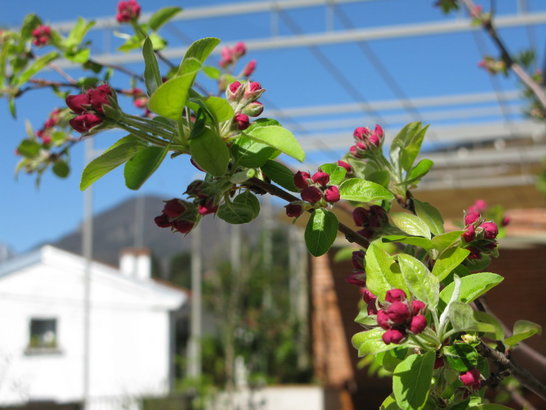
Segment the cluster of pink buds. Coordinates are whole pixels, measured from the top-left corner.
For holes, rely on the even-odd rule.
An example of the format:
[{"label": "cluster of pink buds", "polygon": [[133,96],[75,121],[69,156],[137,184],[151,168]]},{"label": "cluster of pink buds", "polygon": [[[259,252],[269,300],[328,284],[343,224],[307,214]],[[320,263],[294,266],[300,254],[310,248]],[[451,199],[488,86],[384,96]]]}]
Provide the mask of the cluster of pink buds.
[{"label": "cluster of pink buds", "polygon": [[78,115],[69,121],[70,125],[77,131],[82,133],[87,132],[103,122],[104,118],[104,105],[111,105],[110,98],[114,96],[113,90],[107,84],[91,89],[84,93],[76,95],[70,95],[66,97],[66,104],[72,111]]},{"label": "cluster of pink buds", "polygon": [[353,170],[351,165],[345,161],[341,160],[338,160],[337,163],[338,166],[345,168],[346,172],[347,170],[347,175],[352,174]]},{"label": "cluster of pink buds", "polygon": [[59,122],[60,118],[60,114],[62,113],[62,109],[58,108],[50,113],[48,118],[41,129],[36,132],[36,134],[42,141],[45,146],[51,143],[51,137],[50,133],[52,128],[56,126]]},{"label": "cluster of pink buds", "polygon": [[235,110],[235,114],[233,120],[233,128],[239,130],[244,130],[250,126],[250,117],[257,117],[263,112],[264,108],[263,104],[257,100],[265,91],[258,82],[248,81],[243,83],[236,81],[229,85],[226,91],[226,95],[228,100]]},{"label": "cluster of pink buds", "polygon": [[[484,200],[477,200],[474,205],[467,208],[464,219],[465,223],[465,228],[461,238],[468,244],[467,248],[470,252],[468,259],[480,259],[483,253],[491,253],[497,246],[496,238],[498,234],[498,227],[496,223],[492,221],[486,221],[483,215],[488,207]],[[509,223],[509,219],[505,217],[503,224]]]},{"label": "cluster of pink buds", "polygon": [[193,205],[180,199],[174,198],[173,199],[166,201],[161,215],[154,218],[154,221],[158,227],[165,228],[169,227],[173,230],[185,234],[189,233],[192,229],[195,223],[195,218],[194,214],[191,210]]},{"label": "cluster of pink buds", "polygon": [[219,63],[221,67],[225,68],[236,63],[239,59],[245,55],[247,50],[246,45],[242,42],[238,42],[232,47],[228,47],[226,46],[221,49],[221,59]]},{"label": "cluster of pink buds", "polygon": [[368,307],[368,315],[377,314],[377,324],[386,331],[382,336],[382,340],[387,344],[393,343],[400,344],[405,338],[408,332],[415,334],[421,333],[427,326],[427,321],[424,315],[426,305],[422,301],[416,300],[408,301],[405,292],[400,289],[393,289],[386,292],[385,303],[382,305],[377,302],[377,297],[366,289],[363,293],[363,298]]},{"label": "cluster of pink buds", "polygon": [[350,147],[350,154],[357,158],[361,158],[365,157],[368,153],[373,153],[382,146],[384,139],[384,131],[380,125],[376,125],[374,131],[373,131],[366,127],[359,127],[355,129],[353,134],[356,144]]},{"label": "cluster of pink buds", "polygon": [[470,388],[473,390],[479,390],[481,386],[481,375],[478,369],[474,368],[474,369],[464,372],[459,375],[459,379],[465,386]]},{"label": "cluster of pink buds", "polygon": [[[307,172],[298,171],[294,176],[294,183],[296,187],[300,189],[300,193],[302,200],[312,204],[316,204],[323,200],[329,203],[334,203],[340,200],[340,195],[339,188],[335,185],[329,185],[330,175],[320,170],[312,175]],[[295,205],[300,206],[301,210],[300,215],[304,208],[297,204]]]},{"label": "cluster of pink buds", "polygon": [[144,116],[149,117],[151,113],[147,106],[149,98],[146,95],[142,89],[136,87],[132,89],[124,92],[124,94],[131,96],[133,99],[133,105],[137,108],[144,110]]},{"label": "cluster of pink buds", "polygon": [[32,43],[36,46],[40,47],[49,44],[49,43],[51,39],[51,32],[52,32],[50,27],[45,25],[40,25],[34,29],[31,34],[32,34],[33,40],[32,38]]},{"label": "cluster of pink buds", "polygon": [[210,214],[216,213],[218,206],[218,202],[215,197],[207,192],[207,182],[200,180],[196,180],[191,183],[188,186],[185,193],[189,197],[194,199],[194,203],[197,207],[197,211],[200,215],[204,216]]},{"label": "cluster of pink buds", "polygon": [[352,212],[354,223],[358,226],[363,228],[356,232],[368,239],[372,239],[380,230],[383,227],[388,223],[388,217],[384,208],[377,205],[371,205],[368,209],[361,207],[354,208],[353,213]]},{"label": "cluster of pink buds", "polygon": [[125,1],[119,1],[117,8],[116,20],[120,23],[128,23],[139,18],[141,11],[141,7],[136,0],[129,0]]}]

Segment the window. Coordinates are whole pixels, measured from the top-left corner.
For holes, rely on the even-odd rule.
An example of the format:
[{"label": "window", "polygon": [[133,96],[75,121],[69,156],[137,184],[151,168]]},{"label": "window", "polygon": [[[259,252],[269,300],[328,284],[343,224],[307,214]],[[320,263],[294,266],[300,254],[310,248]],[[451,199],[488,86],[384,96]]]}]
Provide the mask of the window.
[{"label": "window", "polygon": [[57,319],[30,319],[30,338],[28,348],[31,349],[58,349],[57,340]]}]

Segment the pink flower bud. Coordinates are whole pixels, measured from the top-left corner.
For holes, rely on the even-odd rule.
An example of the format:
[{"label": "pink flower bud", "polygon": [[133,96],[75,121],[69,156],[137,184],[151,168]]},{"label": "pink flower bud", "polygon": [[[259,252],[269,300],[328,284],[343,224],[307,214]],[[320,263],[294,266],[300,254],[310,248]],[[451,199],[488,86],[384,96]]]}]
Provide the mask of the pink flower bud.
[{"label": "pink flower bud", "polygon": [[218,210],[218,205],[214,203],[214,201],[211,197],[211,199],[206,200],[199,204],[197,210],[199,214],[203,216],[214,213]]},{"label": "pink flower bud", "polygon": [[133,105],[138,108],[143,109],[147,107],[148,99],[147,97],[138,97],[140,98],[136,98],[133,102]]},{"label": "pink flower bud", "polygon": [[241,113],[239,113],[235,115],[233,119],[234,123],[239,130],[243,130],[247,129],[250,125],[250,121],[248,115]]},{"label": "pink flower bud", "polygon": [[261,96],[265,90],[263,90],[260,84],[261,83],[256,82],[248,81],[245,86],[244,97],[245,99],[250,100],[255,100]]},{"label": "pink flower bud", "polygon": [[244,42],[239,42],[237,43],[236,43],[232,50],[233,50],[233,53],[236,58],[239,58],[245,55],[247,51],[246,46]]},{"label": "pink flower bud", "polygon": [[481,251],[477,248],[473,246],[471,246],[467,248],[470,252],[469,256],[468,254],[468,259],[474,260],[482,258],[481,257]]},{"label": "pink flower bud", "polygon": [[301,191],[301,198],[305,201],[312,203],[316,203],[322,199],[322,191],[318,188],[314,186],[307,186],[309,187],[305,188]]},{"label": "pink flower bud", "polygon": [[358,251],[354,251],[352,254],[352,263],[353,269],[359,271],[363,271],[364,269],[364,251],[360,250]]},{"label": "pink flower bud", "polygon": [[303,212],[303,208],[301,205],[297,204],[289,204],[285,206],[286,214],[288,217],[292,217],[296,218],[300,216]]},{"label": "pink flower bud", "polygon": [[308,179],[310,179],[311,178],[309,173],[307,172],[298,171],[294,176],[294,183],[298,188],[303,189],[308,187],[309,185]]},{"label": "pink flower bud", "polygon": [[234,54],[232,49],[226,46],[224,46],[221,50],[220,55],[221,53],[221,61],[220,66],[224,67],[233,63],[233,60]]},{"label": "pink flower bud", "polygon": [[484,233],[484,237],[487,239],[494,239],[497,237],[498,233],[498,229],[497,225],[493,222],[485,222],[480,225],[480,228],[482,228]]},{"label": "pink flower bud", "polygon": [[379,310],[377,313],[377,321],[379,326],[384,329],[387,330],[391,328],[391,322],[387,314],[384,310]]},{"label": "pink flower bud", "polygon": [[479,213],[481,213],[485,212],[488,206],[485,200],[476,200],[474,206],[475,211]]},{"label": "pink flower bud", "polygon": [[96,111],[103,114],[103,105],[110,105],[109,97],[113,92],[111,88],[107,85],[102,85],[96,88],[88,90],[87,94],[89,98],[91,104]]},{"label": "pink flower bud", "polygon": [[129,0],[125,1],[119,1],[117,8],[116,20],[120,23],[127,23],[132,20],[136,20],[140,16],[141,8],[137,1],[133,0]]},{"label": "pink flower bud", "polygon": [[244,90],[244,88],[239,81],[235,81],[228,86],[226,90],[227,98],[228,100],[233,101],[237,101],[241,97]]},{"label": "pink flower bud", "polygon": [[329,174],[326,173],[321,171],[317,171],[319,172],[314,173],[312,177],[311,178],[314,183],[318,183],[322,186],[326,186],[328,183],[330,178]]},{"label": "pink flower bud", "polygon": [[473,223],[479,219],[480,218],[480,214],[476,212],[470,212],[465,215],[465,225],[468,225]]},{"label": "pink flower bud", "polygon": [[102,118],[94,114],[86,113],[87,114],[82,114],[71,119],[69,122],[73,129],[81,133],[88,132],[94,127],[103,122]]},{"label": "pink flower bud", "polygon": [[41,25],[36,28],[31,33],[33,37],[32,43],[36,46],[40,47],[41,46],[47,45],[50,41],[51,37],[51,28],[45,25]]},{"label": "pink flower bud", "polygon": [[175,221],[172,223],[172,227],[177,231],[181,233],[185,234],[189,233],[192,229],[194,225],[194,223],[190,221],[182,220],[178,220],[180,221]]},{"label": "pink flower bud", "polygon": [[475,239],[476,235],[474,225],[468,225],[465,229],[464,233],[462,235],[463,239],[467,242],[471,242]]},{"label": "pink flower bud", "polygon": [[359,274],[354,274],[348,275],[345,279],[346,282],[353,285],[360,287],[364,287],[365,286],[364,275],[361,273],[357,273]]},{"label": "pink flower bud", "polygon": [[257,62],[256,64],[256,60],[251,60],[245,67],[243,70],[242,75],[242,76],[246,77],[250,77],[254,72],[256,68]]},{"label": "pink flower bud", "polygon": [[163,214],[160,215],[154,218],[154,221],[157,226],[163,228],[169,227],[172,225],[168,217],[168,216],[163,213]]},{"label": "pink flower bud", "polygon": [[390,329],[385,332],[382,336],[382,339],[386,345],[391,343],[396,344],[400,344],[404,338],[405,334],[399,330],[395,329]]},{"label": "pink flower bud", "polygon": [[410,326],[409,324],[409,329],[412,333],[417,334],[421,333],[426,327],[427,325],[427,321],[424,315],[416,315],[411,318]]},{"label": "pink flower bud", "polygon": [[380,206],[376,205],[372,205],[369,209],[370,216],[368,222],[370,227],[378,228],[384,225],[388,221],[388,217],[386,212],[384,208]]},{"label": "pink flower bud", "polygon": [[508,216],[504,216],[502,221],[501,224],[502,227],[506,226],[511,222],[511,218]]},{"label": "pink flower bud", "polygon": [[185,207],[178,199],[174,198],[172,200],[166,201],[163,210],[163,214],[164,214],[171,218],[175,218],[181,215],[185,212],[186,208]]},{"label": "pink flower bud", "polygon": [[426,307],[426,304],[423,302],[418,300],[414,300],[411,302],[412,308],[412,312],[415,316],[416,315],[423,313]]},{"label": "pink flower bud", "polygon": [[364,127],[359,127],[355,129],[353,134],[354,138],[358,140],[363,141],[371,134],[371,132],[368,128]]},{"label": "pink flower bud", "polygon": [[71,95],[67,96],[65,101],[67,105],[74,113],[79,114],[83,113],[91,107],[90,97],[86,94],[79,94],[77,95]]},{"label": "pink flower bud", "polygon": [[400,289],[391,289],[386,292],[385,300],[390,303],[399,302],[405,301],[407,296],[406,297],[406,293],[402,290]]},{"label": "pink flower bud", "polygon": [[337,163],[337,165],[342,167],[346,169],[347,173],[351,173],[352,172],[352,168],[350,164],[344,161],[340,160],[338,160]]},{"label": "pink flower bud", "polygon": [[263,112],[264,108],[263,104],[257,101],[253,101],[255,102],[251,102],[244,107],[243,109],[243,113],[253,117],[257,117],[258,116]]},{"label": "pink flower bud", "polygon": [[367,311],[368,315],[377,315],[378,313],[377,307],[373,304],[374,305],[370,304],[371,305],[367,305]]},{"label": "pink flower bud", "polygon": [[474,390],[478,390],[479,389],[481,384],[480,377],[481,376],[480,372],[476,369],[473,369],[466,372],[460,374],[459,377],[460,380],[465,386],[470,387]]},{"label": "pink flower bud", "polygon": [[409,309],[406,303],[395,301],[387,308],[386,312],[389,318],[393,323],[398,324],[402,324],[406,322],[410,318],[410,314]]},{"label": "pink flower bud", "polygon": [[371,239],[375,234],[375,232],[373,229],[369,228],[365,228],[363,229],[356,232],[367,239]]},{"label": "pink flower bud", "polygon": [[367,305],[375,305],[377,298],[377,296],[372,293],[369,289],[365,288],[361,290],[362,296],[362,297],[364,301]]},{"label": "pink flower bud", "polygon": [[357,158],[359,158],[359,155],[358,150],[356,145],[354,145],[350,147],[349,152],[352,155]]},{"label": "pink flower bud", "polygon": [[50,128],[54,127],[57,123],[57,120],[54,118],[48,118],[44,125],[44,128]]},{"label": "pink flower bud", "polygon": [[369,211],[366,209],[362,207],[358,207],[353,210],[352,214],[355,225],[359,226],[363,226],[367,223],[369,215]]}]

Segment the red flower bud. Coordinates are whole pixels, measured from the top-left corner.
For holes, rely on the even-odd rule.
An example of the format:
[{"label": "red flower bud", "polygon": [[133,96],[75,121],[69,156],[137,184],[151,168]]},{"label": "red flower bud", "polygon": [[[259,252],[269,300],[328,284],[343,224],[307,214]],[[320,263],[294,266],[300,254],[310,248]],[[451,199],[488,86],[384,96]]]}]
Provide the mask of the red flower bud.
[{"label": "red flower bud", "polygon": [[163,210],[163,214],[164,214],[171,218],[175,218],[181,215],[185,212],[186,208],[185,207],[178,199],[174,198],[172,200],[166,201]]},{"label": "red flower bud", "polygon": [[347,283],[360,287],[364,287],[365,285],[365,281],[363,280],[364,276],[361,272],[357,274],[352,274],[346,277],[345,280]]},{"label": "red flower bud", "polygon": [[377,307],[375,305],[369,304],[371,305],[367,305],[367,311],[368,315],[376,315],[378,312]]},{"label": "red flower bud", "polygon": [[57,120],[54,118],[48,118],[44,125],[44,128],[50,128],[54,127],[57,123]]},{"label": "red flower bud", "polygon": [[248,81],[245,86],[244,97],[245,99],[250,100],[255,100],[261,96],[265,90],[263,90],[260,84],[261,83],[256,82]]},{"label": "red flower bud", "polygon": [[301,192],[301,198],[305,201],[312,203],[316,203],[322,199],[322,191],[316,187],[314,186],[310,186],[306,188],[304,188]]},{"label": "red flower bud", "polygon": [[476,212],[470,212],[465,215],[465,225],[468,225],[473,223],[479,219],[480,218],[480,214]]},{"label": "red flower bud", "polygon": [[434,369],[438,369],[444,366],[444,361],[442,357],[437,357],[435,360],[434,365]]},{"label": "red flower bud", "polygon": [[467,242],[471,242],[475,239],[476,235],[474,225],[468,225],[465,229],[464,233],[462,235],[463,239]]},{"label": "red flower bud", "polygon": [[71,95],[67,96],[65,101],[67,105],[74,113],[79,114],[83,113],[91,107],[91,102],[88,94],[79,94],[77,95]]},{"label": "red flower bud", "polygon": [[368,210],[362,207],[358,207],[353,210],[352,214],[355,225],[359,226],[363,226],[367,223],[369,214]]},{"label": "red flower bud", "polygon": [[123,1],[118,2],[116,20],[120,23],[127,23],[132,20],[136,19],[140,16],[141,8],[137,1],[133,0],[129,0]]},{"label": "red flower bud", "polygon": [[369,209],[370,215],[369,220],[368,222],[370,227],[374,227],[376,228],[380,227],[386,223],[388,221],[388,217],[386,212],[384,208],[380,206],[376,205],[372,205]]},{"label": "red flower bud", "polygon": [[494,239],[497,237],[498,233],[498,229],[497,225],[493,222],[485,222],[480,225],[480,226],[483,230],[485,239]]},{"label": "red flower bud", "polygon": [[337,186],[330,186],[325,190],[324,194],[325,200],[330,203],[334,203],[340,200],[340,194],[339,190]]},{"label": "red flower bud", "polygon": [[256,64],[256,60],[251,60],[245,67],[243,70],[242,75],[242,76],[246,77],[250,77],[252,75],[256,68],[257,62]]},{"label": "red flower bud", "polygon": [[426,307],[426,304],[423,302],[418,300],[414,300],[411,302],[412,308],[412,312],[415,316],[416,315],[423,313]]},{"label": "red flower bud", "polygon": [[416,315],[411,318],[410,326],[409,324],[409,329],[412,333],[416,334],[420,333],[425,329],[427,325],[427,321],[424,315]]},{"label": "red flower bud", "polygon": [[147,107],[148,99],[147,97],[141,97],[134,99],[133,104],[133,105],[138,108],[143,109]]},{"label": "red flower bud", "polygon": [[96,111],[103,114],[103,105],[110,105],[109,96],[112,95],[112,89],[107,85],[102,85],[96,88],[88,90],[87,94],[89,98],[91,104]]},{"label": "red flower bud", "polygon": [[328,183],[330,178],[329,174],[326,173],[321,171],[318,171],[311,177],[312,181],[321,185],[322,186],[326,186]]},{"label": "red flower bud", "polygon": [[384,329],[387,330],[391,328],[391,322],[387,314],[384,310],[379,310],[377,313],[377,321],[379,326]]},{"label": "red flower bud", "polygon": [[174,221],[172,224],[173,228],[177,231],[181,233],[185,234],[189,233],[192,229],[194,225],[194,223],[189,221],[184,220],[180,220],[178,221]]},{"label": "red flower bud", "polygon": [[508,216],[504,216],[502,222],[501,221],[501,226],[506,226],[511,222],[511,218]]},{"label": "red flower bud", "polygon": [[391,289],[386,292],[385,300],[390,303],[399,302],[405,301],[407,296],[406,297],[406,293],[402,290],[400,289]]},{"label": "red flower bud", "polygon": [[375,305],[377,298],[377,296],[372,293],[369,289],[365,288],[361,290],[362,296],[362,297],[364,301],[367,305]]},{"label": "red flower bud", "polygon": [[51,36],[51,29],[49,26],[41,25],[36,28],[31,33],[33,37],[32,43],[36,46],[42,46],[46,45],[50,42]]},{"label": "red flower bud", "polygon": [[303,208],[301,205],[297,204],[289,204],[285,206],[286,214],[289,217],[294,217],[296,218],[300,216],[303,212]]},{"label": "red flower bud", "polygon": [[364,228],[364,229],[357,231],[357,233],[364,237],[368,239],[370,239],[375,235],[375,231],[372,229],[368,228]]},{"label": "red flower bud", "polygon": [[382,340],[383,340],[385,344],[391,344],[389,343],[400,344],[401,343],[405,336],[405,334],[399,330],[395,329],[390,329],[385,332],[382,336]]},{"label": "red flower bud", "polygon": [[353,135],[355,139],[363,141],[364,140],[371,134],[371,132],[368,128],[364,127],[359,127],[355,129]]},{"label": "red flower bud", "polygon": [[481,251],[477,248],[473,246],[471,246],[467,248],[470,252],[469,256],[468,254],[468,259],[474,260],[476,259],[480,259],[481,257]]},{"label": "red flower bud", "polygon": [[227,99],[231,101],[235,101],[239,99],[241,96],[243,92],[244,88],[239,81],[235,81],[228,86],[226,90],[227,98]]},{"label": "red flower bud", "polygon": [[337,163],[337,165],[342,167],[346,169],[347,173],[351,173],[352,172],[352,168],[350,164],[344,161],[340,160],[338,160]]},{"label": "red flower bud", "polygon": [[250,125],[250,121],[248,115],[241,113],[239,113],[235,115],[233,119],[234,123],[239,130],[243,130],[247,129]]},{"label": "red flower bud", "polygon": [[481,376],[480,372],[476,369],[473,369],[466,372],[460,374],[459,377],[460,380],[465,386],[470,387],[474,390],[478,390],[479,389],[481,384],[480,377]]},{"label": "red flower bud", "polygon": [[79,115],[74,118],[72,118],[69,122],[73,129],[81,133],[87,132],[96,126],[103,122],[102,118],[94,114],[88,113]]},{"label": "red flower bud", "polygon": [[198,209],[197,210],[200,215],[205,216],[205,215],[214,213],[217,211],[218,207],[211,198],[210,200],[206,200],[202,203],[198,205]]},{"label": "red flower bud", "polygon": [[220,55],[221,53],[221,59],[220,64],[223,68],[233,63],[233,51],[230,47],[224,46],[221,50]]},{"label": "red flower bud", "polygon": [[169,227],[172,225],[168,217],[168,216],[163,213],[163,214],[160,215],[154,218],[154,221],[157,226],[163,228]]},{"label": "red flower bud", "polygon": [[395,301],[387,308],[386,312],[389,318],[393,323],[398,324],[403,324],[409,319],[410,315],[409,309],[406,303]]},{"label": "red flower bud", "polygon": [[240,42],[236,43],[232,50],[233,50],[233,53],[236,58],[239,58],[245,55],[247,50],[244,42]]},{"label": "red flower bud", "polygon": [[309,173],[307,172],[298,171],[294,176],[294,183],[298,188],[303,189],[308,187],[309,186],[308,179],[310,179],[311,178]]},{"label": "red flower bud", "polygon": [[358,251],[354,251],[352,254],[352,265],[355,270],[359,271],[363,271],[364,269],[364,251],[360,250]]}]

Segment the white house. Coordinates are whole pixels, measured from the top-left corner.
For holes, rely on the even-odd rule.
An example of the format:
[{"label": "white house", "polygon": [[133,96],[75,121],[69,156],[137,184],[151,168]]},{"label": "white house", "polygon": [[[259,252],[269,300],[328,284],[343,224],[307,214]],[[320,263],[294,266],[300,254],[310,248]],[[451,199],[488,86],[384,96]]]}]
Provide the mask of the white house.
[{"label": "white house", "polygon": [[[150,255],[146,252],[126,252],[121,255],[120,270],[97,262],[90,263],[88,283],[85,274],[86,263],[82,257],[50,246],[44,246],[34,252],[10,260],[0,265],[0,406],[36,401],[80,402],[86,393],[90,401],[111,397],[127,397],[160,396],[168,393],[173,372],[173,356],[174,316],[188,300],[188,292],[154,281],[150,276]],[[89,296],[88,310],[85,303],[86,282]],[[84,328],[89,322],[88,333]]]}]

